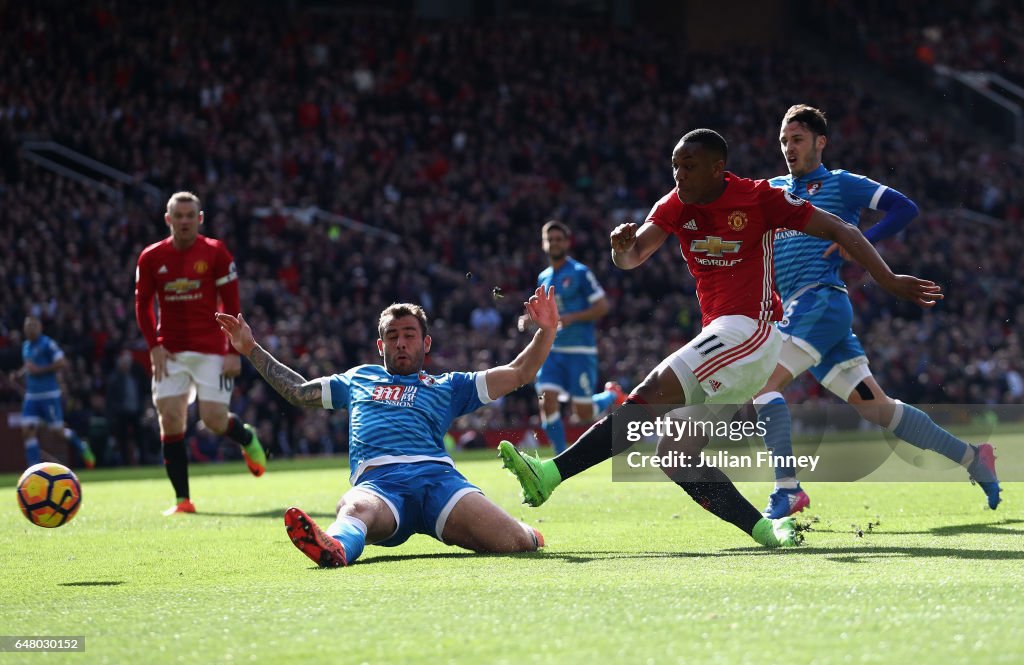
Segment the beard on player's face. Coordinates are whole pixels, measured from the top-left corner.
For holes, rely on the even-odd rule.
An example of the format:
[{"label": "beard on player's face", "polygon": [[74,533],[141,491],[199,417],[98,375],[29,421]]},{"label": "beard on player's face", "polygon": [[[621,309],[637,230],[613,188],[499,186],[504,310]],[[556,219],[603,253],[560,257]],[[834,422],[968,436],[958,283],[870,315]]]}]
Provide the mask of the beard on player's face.
[{"label": "beard on player's face", "polygon": [[401,350],[395,349],[385,349],[384,360],[385,368],[390,374],[405,375],[416,373],[422,368],[425,355],[422,345],[417,352],[407,348]]},{"label": "beard on player's face", "polygon": [[390,374],[405,375],[417,373],[422,369],[425,358],[425,354],[429,347],[428,338],[412,335],[407,332],[403,335],[384,340],[381,352],[385,368]]}]

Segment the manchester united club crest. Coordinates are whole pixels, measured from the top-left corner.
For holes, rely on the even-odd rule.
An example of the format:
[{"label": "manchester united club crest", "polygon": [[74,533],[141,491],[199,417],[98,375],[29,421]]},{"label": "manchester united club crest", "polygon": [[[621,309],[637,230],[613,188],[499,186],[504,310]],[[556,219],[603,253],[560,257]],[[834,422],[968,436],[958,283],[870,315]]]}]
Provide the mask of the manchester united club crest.
[{"label": "manchester united club crest", "polygon": [[814,181],[806,184],[806,191],[808,196],[812,196],[817,193],[820,189],[822,185],[822,181]]},{"label": "manchester united club crest", "polygon": [[741,231],[748,225],[748,219],[746,213],[742,211],[735,211],[730,213],[727,219],[728,226],[734,231]]},{"label": "manchester united club crest", "polygon": [[195,273],[200,274],[204,274],[209,268],[208,263],[202,260],[198,260],[193,267]]}]

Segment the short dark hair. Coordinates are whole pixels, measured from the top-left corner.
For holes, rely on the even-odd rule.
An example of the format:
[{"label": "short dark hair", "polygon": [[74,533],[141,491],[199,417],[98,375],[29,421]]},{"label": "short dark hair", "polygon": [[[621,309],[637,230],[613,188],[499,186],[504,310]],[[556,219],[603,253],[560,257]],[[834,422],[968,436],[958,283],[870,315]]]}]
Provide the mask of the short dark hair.
[{"label": "short dark hair", "polygon": [[728,146],[726,140],[718,133],[713,130],[706,128],[699,128],[691,131],[684,135],[679,143],[695,143],[710,151],[727,163],[728,159]]},{"label": "short dark hair", "polygon": [[813,134],[821,136],[828,136],[828,123],[824,112],[816,108],[806,104],[798,104],[790,107],[785,114],[782,123],[783,128],[791,122],[796,122],[802,124],[808,128]]},{"label": "short dark hair", "polygon": [[394,318],[400,318],[406,316],[415,316],[419,322],[424,339],[428,334],[427,315],[421,306],[415,304],[405,303],[393,303],[383,310],[380,315],[378,323],[378,329],[379,337],[383,339],[386,327],[390,320]]},{"label": "short dark hair", "polygon": [[542,228],[542,235],[546,235],[549,230],[554,229],[561,231],[566,237],[571,237],[571,232],[568,226],[561,221],[552,219],[545,223]]}]

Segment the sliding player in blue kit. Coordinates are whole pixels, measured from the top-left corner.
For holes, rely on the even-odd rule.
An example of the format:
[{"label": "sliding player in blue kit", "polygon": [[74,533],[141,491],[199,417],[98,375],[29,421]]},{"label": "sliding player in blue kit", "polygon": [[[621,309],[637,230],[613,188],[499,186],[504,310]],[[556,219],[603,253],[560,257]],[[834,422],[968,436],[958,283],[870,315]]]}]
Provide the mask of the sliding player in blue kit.
[{"label": "sliding player in blue kit", "polygon": [[[765,430],[765,446],[775,455],[792,456],[791,419],[782,391],[798,376],[808,369],[820,384],[855,408],[862,417],[918,448],[934,451],[967,468],[971,480],[980,485],[992,510],[1000,504],[1000,489],[995,470],[992,445],[970,445],[941,428],[924,412],[887,395],[872,375],[863,348],[851,329],[853,314],[846,287],[838,274],[842,259],[837,244],[788,229],[775,234],[775,280],[783,301],[784,317],[778,326],[784,340],[776,369],[753,401]],[[829,170],[822,165],[822,153],[827,144],[828,127],[824,112],[803,104],[790,107],[781,122],[780,145],[791,174],[770,179],[772,183],[857,227],[862,208],[882,210],[887,214],[863,234],[873,244],[899,232],[918,215],[918,207],[902,193],[867,178],[841,169]],[[776,486],[763,513],[766,518],[777,519],[803,510],[811,502],[799,484],[794,467],[775,467]]]},{"label": "sliding player in blue kit", "polygon": [[416,304],[392,304],[379,315],[377,348],[384,365],[359,365],[342,374],[307,380],[275,359],[254,341],[251,329],[242,317],[218,313],[217,320],[235,348],[248,359],[270,385],[294,405],[349,410],[351,487],[338,502],[336,520],[322,531],[304,511],[291,507],[284,514],[288,535],[297,548],[322,568],[353,564],[367,543],[395,547],[415,533],[425,533],[443,542],[479,552],[532,552],[545,544],[539,531],[518,521],[487,498],[455,469],[442,440],[452,421],[533,381],[553,345],[559,317],[553,290],[538,288],[525,305],[529,316],[539,328],[526,348],[511,363],[478,372],[452,372],[432,376],[423,371],[424,358],[431,346],[425,311]]}]

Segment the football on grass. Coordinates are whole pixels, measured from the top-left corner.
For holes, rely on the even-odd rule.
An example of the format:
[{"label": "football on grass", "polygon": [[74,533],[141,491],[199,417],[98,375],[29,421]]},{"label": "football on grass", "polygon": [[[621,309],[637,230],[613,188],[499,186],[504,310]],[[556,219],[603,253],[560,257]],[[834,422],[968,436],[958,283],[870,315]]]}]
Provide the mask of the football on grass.
[{"label": "football on grass", "polygon": [[35,525],[50,528],[62,526],[72,519],[81,505],[81,488],[79,480],[70,469],[60,464],[45,462],[28,467],[19,480],[17,488],[18,502],[23,514]]}]

